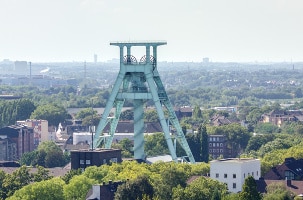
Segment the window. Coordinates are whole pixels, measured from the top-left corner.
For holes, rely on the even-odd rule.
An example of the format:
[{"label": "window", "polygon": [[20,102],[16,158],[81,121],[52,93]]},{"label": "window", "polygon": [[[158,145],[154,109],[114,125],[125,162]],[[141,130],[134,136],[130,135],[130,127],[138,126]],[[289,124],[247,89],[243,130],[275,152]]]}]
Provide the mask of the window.
[{"label": "window", "polygon": [[209,149],[209,153],[212,153],[212,149]]},{"label": "window", "polygon": [[235,179],[236,178],[236,174],[233,174],[233,178]]},{"label": "window", "polygon": [[80,164],[84,164],[84,160],[80,160]]},{"label": "window", "polygon": [[293,173],[290,171],[285,171],[285,178],[287,178],[287,180],[293,180],[294,178],[294,173]]},{"label": "window", "polygon": [[210,137],[209,141],[212,141],[212,137]]},{"label": "window", "polygon": [[106,164],[107,163],[106,159],[103,159],[103,164]]},{"label": "window", "polygon": [[223,143],[220,143],[220,147],[223,147]]},{"label": "window", "polygon": [[258,170],[257,172],[257,176],[260,176],[258,174]]},{"label": "window", "polygon": [[111,161],[116,163],[117,162],[117,158],[111,158]]},{"label": "window", "polygon": [[233,187],[235,190],[236,186],[236,183],[233,183]]},{"label": "window", "polygon": [[216,178],[219,178],[219,173],[216,173]]},{"label": "window", "polygon": [[217,143],[217,147],[219,147],[219,143]]},{"label": "window", "polygon": [[224,174],[224,178],[227,178],[227,174]]},{"label": "window", "polygon": [[223,153],[223,149],[220,149],[220,153]]},{"label": "window", "polygon": [[252,172],[252,176],[254,177],[254,172]]},{"label": "window", "polygon": [[209,143],[209,146],[212,147],[212,143]]},{"label": "window", "polygon": [[86,160],[86,164],[89,165],[91,164],[91,161],[90,160]]},{"label": "window", "polygon": [[244,179],[245,177],[245,172],[244,174]]}]

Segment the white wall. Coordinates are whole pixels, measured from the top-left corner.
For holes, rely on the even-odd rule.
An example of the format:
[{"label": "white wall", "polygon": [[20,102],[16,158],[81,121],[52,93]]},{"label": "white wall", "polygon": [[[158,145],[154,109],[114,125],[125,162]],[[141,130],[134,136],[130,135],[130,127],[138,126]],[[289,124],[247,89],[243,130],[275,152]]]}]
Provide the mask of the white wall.
[{"label": "white wall", "polygon": [[246,178],[250,175],[254,177],[256,181],[260,178],[261,170],[260,172],[261,168],[260,160],[256,159],[225,159],[221,160],[215,160],[210,162],[210,177],[223,183],[226,183],[230,192],[232,192],[236,193],[241,191],[242,190],[242,186]]}]

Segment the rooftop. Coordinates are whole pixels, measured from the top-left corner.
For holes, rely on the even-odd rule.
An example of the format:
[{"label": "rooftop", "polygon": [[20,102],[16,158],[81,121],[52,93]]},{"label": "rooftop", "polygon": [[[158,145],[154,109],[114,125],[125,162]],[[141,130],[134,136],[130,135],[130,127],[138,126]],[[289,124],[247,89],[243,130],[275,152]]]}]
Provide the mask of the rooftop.
[{"label": "rooftop", "polygon": [[256,161],[260,161],[259,159],[249,158],[227,158],[229,159],[224,159],[209,161],[213,163],[218,162],[233,163],[240,163],[249,162]]}]

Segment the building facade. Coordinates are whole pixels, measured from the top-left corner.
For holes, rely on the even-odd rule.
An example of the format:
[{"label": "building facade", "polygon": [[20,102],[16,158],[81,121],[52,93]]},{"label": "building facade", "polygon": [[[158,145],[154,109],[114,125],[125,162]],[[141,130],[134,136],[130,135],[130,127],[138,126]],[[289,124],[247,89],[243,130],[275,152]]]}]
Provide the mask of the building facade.
[{"label": "building facade", "polygon": [[17,125],[24,125],[30,128],[33,128],[34,138],[34,143],[35,149],[41,142],[48,141],[49,139],[48,122],[49,121],[45,120],[28,119],[24,121],[17,121]]},{"label": "building facade", "polygon": [[210,178],[214,179],[226,184],[230,192],[236,193],[241,191],[245,180],[248,176],[252,176],[255,180],[259,179],[261,175],[261,164],[259,159],[243,159],[234,158],[230,159],[214,160],[210,162]]},{"label": "building facade", "polygon": [[14,125],[10,126],[4,127],[0,129],[0,138],[2,139],[1,146],[2,151],[3,151],[7,152],[0,154],[3,156],[2,160],[13,161],[19,160],[22,156],[24,153],[33,151],[34,149],[34,138],[33,129],[26,126]]},{"label": "building facade", "polygon": [[121,150],[117,149],[96,149],[94,150],[77,150],[71,151],[71,169],[77,169],[81,168],[83,171],[86,167],[93,166],[100,166],[104,164],[109,164],[112,162],[121,163],[122,161]]},{"label": "building facade", "polygon": [[209,155],[214,159],[216,159],[220,157],[225,158],[230,158],[231,156],[231,151],[232,150],[228,149],[227,142],[228,144],[227,137],[223,135],[209,135],[208,137],[209,151]]}]

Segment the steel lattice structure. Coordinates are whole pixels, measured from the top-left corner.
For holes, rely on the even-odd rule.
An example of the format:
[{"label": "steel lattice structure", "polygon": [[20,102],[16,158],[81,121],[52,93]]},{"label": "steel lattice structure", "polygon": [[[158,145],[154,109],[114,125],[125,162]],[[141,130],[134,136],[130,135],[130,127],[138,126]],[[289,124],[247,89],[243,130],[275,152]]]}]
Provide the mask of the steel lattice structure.
[{"label": "steel lattice structure", "polygon": [[[113,42],[109,44],[120,47],[120,70],[100,121],[95,134],[92,148],[97,147],[104,143],[105,148],[110,148],[112,143],[122,109],[125,99],[129,99],[133,100],[134,106],[134,158],[145,160],[146,156],[144,152],[144,103],[148,100],[153,100],[168,147],[173,160],[177,162],[178,160],[173,142],[173,139],[176,139],[185,151],[191,163],[195,163],[195,161],[173,108],[170,102],[158,72],[157,67],[157,47],[161,45],[166,45],[166,41],[155,41],[151,42]],[[137,59],[131,55],[131,46],[146,46],[146,54],[137,63]],[[109,134],[105,137],[102,131],[109,122],[110,126]],[[174,135],[171,135],[168,124],[169,123],[175,128],[176,132]],[[164,105],[169,114],[168,120],[165,117],[162,105],[163,107]],[[115,108],[115,112],[114,116],[109,116],[110,112],[112,108]],[[124,50],[125,46],[128,54],[124,55]],[[150,51],[152,46],[152,56]]]}]

